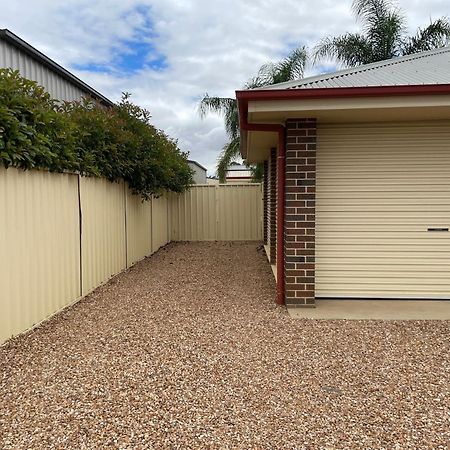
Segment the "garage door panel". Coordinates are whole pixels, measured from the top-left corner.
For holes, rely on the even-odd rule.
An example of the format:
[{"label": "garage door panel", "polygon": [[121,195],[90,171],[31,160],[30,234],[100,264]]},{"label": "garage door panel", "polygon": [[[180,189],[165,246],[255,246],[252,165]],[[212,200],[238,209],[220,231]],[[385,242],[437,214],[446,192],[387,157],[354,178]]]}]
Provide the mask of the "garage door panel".
[{"label": "garage door panel", "polygon": [[450,232],[429,232],[428,228],[450,228],[450,122],[403,124],[319,125],[317,148],[316,251],[316,295],[329,297],[400,298],[450,298]]},{"label": "garage door panel", "polygon": [[413,259],[403,256],[392,257],[388,259],[384,257],[377,258],[372,256],[368,257],[349,256],[344,256],[340,254],[336,256],[330,255],[320,260],[320,266],[318,263],[315,271],[319,272],[319,267],[323,267],[335,270],[339,270],[339,268],[358,269],[368,271],[373,270],[371,266],[378,266],[382,265],[386,271],[390,270],[391,266],[402,266],[407,264],[408,268],[423,267],[433,271],[442,269],[440,270],[446,270],[447,266],[450,265],[450,257],[434,257],[430,259],[424,258]]},{"label": "garage door panel", "polygon": [[[407,278],[416,278],[420,274],[422,270],[429,270],[428,266],[421,264],[423,265],[410,266],[406,269],[400,265],[401,266],[390,265],[389,268],[385,265],[371,266],[373,267],[370,271],[370,275],[374,277],[385,278],[394,278],[398,277]],[[328,268],[326,267],[316,270],[316,274],[324,278],[339,278],[343,276],[347,276],[357,278],[366,278],[367,276],[366,270],[362,270],[357,267],[346,266],[346,267],[340,270],[335,270],[335,268]],[[429,279],[439,278],[444,279],[448,279],[449,267],[441,267],[437,266],[435,271],[429,274]]]},{"label": "garage door panel", "polygon": [[351,239],[347,237],[343,238],[321,238],[322,245],[326,245],[328,250],[338,250],[351,246],[353,250],[375,250],[400,251],[406,250],[405,247],[408,247],[408,251],[412,251],[431,250],[432,252],[439,251],[447,252],[448,243],[441,239],[402,239],[374,237],[367,236],[358,238],[356,237]]},{"label": "garage door panel", "polygon": [[376,233],[376,239],[392,239],[396,240],[407,239],[418,239],[421,243],[425,238],[428,243],[428,240],[434,240],[447,243],[448,238],[446,232],[425,232],[422,226],[415,226],[415,229],[411,228],[406,230],[402,225],[397,225],[396,231],[392,231],[393,226],[389,230],[387,225],[385,230],[375,227],[369,230],[365,227],[361,227],[359,230],[352,226],[352,236],[350,239],[349,236],[348,227],[344,227],[339,230],[332,224],[326,232],[323,228],[320,232],[316,233],[316,237],[318,236],[323,243],[326,240],[347,240],[351,239],[351,241],[372,238],[374,233]]},{"label": "garage door panel", "polygon": [[320,298],[347,299],[400,299],[408,300],[412,299],[431,300],[448,300],[448,291],[434,290],[426,289],[418,291],[417,290],[401,288],[397,290],[394,290],[383,288],[382,294],[380,294],[380,288],[372,289],[365,287],[360,290],[354,289],[349,296],[347,289],[340,289],[336,288],[330,289],[316,289],[316,296]]}]

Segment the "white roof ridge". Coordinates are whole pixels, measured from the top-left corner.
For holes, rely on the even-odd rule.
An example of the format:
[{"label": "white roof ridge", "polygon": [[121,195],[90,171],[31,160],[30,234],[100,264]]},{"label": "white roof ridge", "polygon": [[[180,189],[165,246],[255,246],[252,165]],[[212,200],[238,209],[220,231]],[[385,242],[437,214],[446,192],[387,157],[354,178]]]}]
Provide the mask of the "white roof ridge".
[{"label": "white roof ridge", "polygon": [[346,76],[367,72],[386,67],[398,65],[407,62],[421,59],[443,53],[450,53],[450,46],[446,46],[440,48],[421,52],[413,54],[396,57],[389,59],[367,64],[365,64],[333,72],[320,74],[305,78],[276,84],[257,88],[253,90],[276,89],[295,89],[296,87],[310,85],[315,83],[334,79]]}]

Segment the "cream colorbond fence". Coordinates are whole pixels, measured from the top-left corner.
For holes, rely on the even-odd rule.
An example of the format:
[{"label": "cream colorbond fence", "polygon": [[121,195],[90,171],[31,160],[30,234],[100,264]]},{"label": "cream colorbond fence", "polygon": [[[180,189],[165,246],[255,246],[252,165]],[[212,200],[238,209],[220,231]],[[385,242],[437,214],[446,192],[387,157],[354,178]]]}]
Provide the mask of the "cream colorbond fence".
[{"label": "cream colorbond fence", "polygon": [[20,172],[15,169],[0,169],[0,342],[29,328],[80,297],[80,255],[79,218],[77,176],[67,174],[55,175],[46,172]]},{"label": "cream colorbond fence", "polygon": [[44,171],[23,171],[0,168],[0,344],[11,337],[25,331],[81,298],[116,274],[156,251],[172,240],[260,240],[262,233],[262,202],[260,185],[206,186],[194,186],[184,194],[170,194],[144,202],[137,195],[132,195],[125,183],[111,183],[103,179],[81,177],[75,174],[54,174]]},{"label": "cream colorbond fence", "polygon": [[179,195],[171,194],[171,240],[177,241],[252,240],[262,240],[262,188],[260,184],[222,184],[218,185],[195,185],[186,193]]}]

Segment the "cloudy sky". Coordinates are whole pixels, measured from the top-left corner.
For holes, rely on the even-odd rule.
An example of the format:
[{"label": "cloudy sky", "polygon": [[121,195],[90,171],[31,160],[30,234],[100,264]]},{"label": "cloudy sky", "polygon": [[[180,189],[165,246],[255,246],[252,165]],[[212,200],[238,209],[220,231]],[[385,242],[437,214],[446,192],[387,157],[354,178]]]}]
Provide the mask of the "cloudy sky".
[{"label": "cloudy sky", "polygon": [[[134,102],[151,110],[154,124],[179,141],[180,148],[190,152],[190,156],[208,168],[210,174],[214,173],[217,156],[226,139],[221,118],[213,116],[201,120],[197,111],[199,99],[207,92],[212,95],[232,96],[264,63],[281,59],[297,46],[304,45],[310,48],[322,37],[356,30],[357,26],[351,14],[351,0],[159,0],[0,0],[0,28],[7,28],[71,71],[112,100],[119,100],[122,91],[132,92]],[[410,32],[429,23],[430,19],[450,15],[449,0],[400,0],[399,4],[407,18]],[[307,74],[311,75],[333,67],[329,65],[320,67],[308,67]]]}]

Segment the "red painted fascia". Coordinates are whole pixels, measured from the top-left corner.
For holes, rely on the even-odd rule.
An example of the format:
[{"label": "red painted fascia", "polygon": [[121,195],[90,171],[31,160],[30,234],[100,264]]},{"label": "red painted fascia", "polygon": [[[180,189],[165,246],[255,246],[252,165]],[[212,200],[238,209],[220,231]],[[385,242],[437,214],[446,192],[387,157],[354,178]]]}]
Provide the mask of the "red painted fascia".
[{"label": "red painted fascia", "polygon": [[256,90],[236,91],[236,96],[238,103],[259,100],[309,99],[332,98],[359,97],[396,96],[435,95],[450,95],[450,84],[440,84],[438,85],[409,85],[387,86],[350,87],[334,88],[309,88],[274,90]]}]

